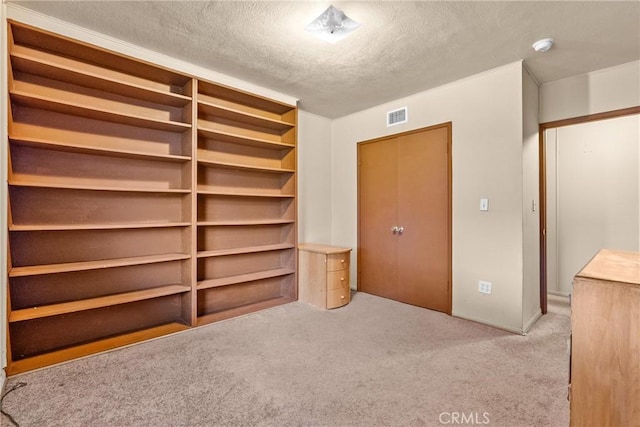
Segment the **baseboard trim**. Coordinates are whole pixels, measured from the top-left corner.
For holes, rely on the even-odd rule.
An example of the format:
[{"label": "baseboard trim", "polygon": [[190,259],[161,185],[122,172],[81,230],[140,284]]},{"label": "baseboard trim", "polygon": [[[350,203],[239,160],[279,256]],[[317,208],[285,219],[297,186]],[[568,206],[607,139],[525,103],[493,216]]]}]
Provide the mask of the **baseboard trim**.
[{"label": "baseboard trim", "polygon": [[524,326],[524,333],[526,334],[542,315],[542,313],[540,309],[538,309],[538,310],[528,321]]},{"label": "baseboard trim", "polygon": [[524,331],[520,329],[502,325],[482,319],[478,319],[467,315],[462,315],[458,313],[452,312],[452,316],[478,323],[498,329],[513,333],[520,335],[525,335]]},{"label": "baseboard trim", "polygon": [[565,297],[569,297],[570,295],[570,293],[559,292],[555,291],[547,291],[548,294],[558,296]]}]

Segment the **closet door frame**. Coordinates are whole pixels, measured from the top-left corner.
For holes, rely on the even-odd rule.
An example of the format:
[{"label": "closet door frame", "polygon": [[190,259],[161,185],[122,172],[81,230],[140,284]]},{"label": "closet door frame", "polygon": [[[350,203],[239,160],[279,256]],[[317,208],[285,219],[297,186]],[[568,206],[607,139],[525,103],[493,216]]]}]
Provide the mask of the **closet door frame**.
[{"label": "closet door frame", "polygon": [[447,207],[448,211],[447,220],[448,251],[447,258],[448,263],[447,267],[448,273],[448,310],[445,312],[451,316],[452,310],[452,121],[412,130],[389,135],[369,140],[358,142],[357,157],[357,165],[358,169],[357,178],[357,241],[358,245],[357,262],[357,290],[362,291],[361,274],[361,238],[362,234],[361,229],[361,215],[362,213],[360,195],[361,182],[360,177],[360,147],[365,144],[373,143],[441,128],[447,128],[447,165],[448,175],[447,179],[448,191],[448,200]]}]

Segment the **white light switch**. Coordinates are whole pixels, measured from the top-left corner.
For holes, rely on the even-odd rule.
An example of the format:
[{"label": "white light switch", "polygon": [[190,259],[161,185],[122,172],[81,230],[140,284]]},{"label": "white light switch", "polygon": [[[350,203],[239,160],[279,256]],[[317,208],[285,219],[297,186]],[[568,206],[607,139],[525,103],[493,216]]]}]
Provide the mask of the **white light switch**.
[{"label": "white light switch", "polygon": [[488,200],[487,198],[483,198],[481,199],[480,200],[480,210],[483,211],[488,211]]}]

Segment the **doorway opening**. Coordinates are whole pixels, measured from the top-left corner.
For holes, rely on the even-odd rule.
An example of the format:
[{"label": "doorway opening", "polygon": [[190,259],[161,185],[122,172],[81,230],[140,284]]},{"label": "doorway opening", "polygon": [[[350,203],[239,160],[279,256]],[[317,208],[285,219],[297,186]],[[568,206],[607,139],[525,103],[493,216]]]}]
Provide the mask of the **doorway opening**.
[{"label": "doorway opening", "polygon": [[[571,294],[571,279],[602,246],[618,246],[617,249],[637,250],[640,243],[638,216],[640,216],[638,171],[640,160],[638,134],[640,126],[633,128],[634,122],[623,125],[631,128],[633,141],[627,141],[626,146],[614,151],[608,149],[607,143],[616,137],[603,135],[607,127],[598,128],[596,122],[633,116],[640,118],[640,106],[619,110],[539,124],[540,196],[540,305],[543,315],[547,312],[547,294],[567,295]],[[627,163],[631,165],[627,172],[621,167]],[[629,173],[634,174],[633,182],[629,182]],[[615,123],[619,128],[622,123]]]}]

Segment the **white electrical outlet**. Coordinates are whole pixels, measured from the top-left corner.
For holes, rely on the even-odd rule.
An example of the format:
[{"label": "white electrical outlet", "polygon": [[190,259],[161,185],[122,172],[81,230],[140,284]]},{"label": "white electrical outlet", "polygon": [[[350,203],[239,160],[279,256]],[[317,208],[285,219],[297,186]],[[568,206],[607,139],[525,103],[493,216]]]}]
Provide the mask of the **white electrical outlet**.
[{"label": "white electrical outlet", "polygon": [[491,294],[491,290],[492,286],[491,282],[481,281],[479,281],[478,284],[478,290],[480,293],[487,294]]}]

